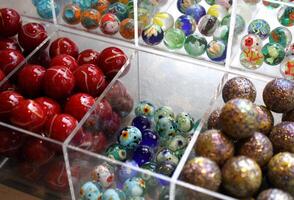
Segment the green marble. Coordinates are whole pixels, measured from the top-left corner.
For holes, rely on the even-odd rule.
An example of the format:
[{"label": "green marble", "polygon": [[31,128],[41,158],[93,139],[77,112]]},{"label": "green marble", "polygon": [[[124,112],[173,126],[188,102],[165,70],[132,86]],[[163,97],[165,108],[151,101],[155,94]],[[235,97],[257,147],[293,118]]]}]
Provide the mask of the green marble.
[{"label": "green marble", "polygon": [[285,52],[284,47],[277,43],[267,43],[262,49],[262,53],[264,57],[264,61],[268,64],[271,65],[275,65],[280,64],[283,60],[285,56]]},{"label": "green marble", "polygon": [[186,38],[185,34],[182,30],[175,28],[171,28],[166,31],[164,37],[164,43],[167,48],[172,50],[177,49],[179,49],[183,47],[184,46],[185,38]]},{"label": "green marble", "polygon": [[124,161],[126,161],[127,157],[127,149],[123,146],[119,144],[115,144],[111,145],[111,146],[107,148],[106,152],[106,156],[115,160]]},{"label": "green marble", "polygon": [[205,0],[207,4],[212,5],[216,4],[215,3],[215,0]]},{"label": "green marble", "polygon": [[207,46],[207,42],[205,38],[201,36],[195,34],[193,35],[189,35],[186,39],[184,45],[185,50],[190,56],[197,57],[203,54],[206,50]]},{"label": "green marble", "polygon": [[280,9],[278,13],[278,20],[283,26],[287,26],[289,27],[294,25],[294,7],[287,7],[285,6],[281,8]]},{"label": "green marble", "polygon": [[290,44],[291,44],[292,39],[292,35],[290,31],[287,28],[283,27],[278,27],[271,31],[269,38],[270,43],[278,43],[284,47],[285,48]]},{"label": "green marble", "polygon": [[229,27],[226,25],[221,25],[223,26],[219,26],[215,31],[213,34],[213,40],[220,40],[226,43],[227,43],[229,34]]},{"label": "green marble", "polygon": [[[240,15],[237,14],[236,17],[236,21],[234,30],[235,34],[239,34],[244,31],[245,27],[245,23],[246,25],[244,18]],[[230,27],[230,19],[231,15],[228,15],[224,17],[221,22],[221,25],[228,25],[226,26]]]}]

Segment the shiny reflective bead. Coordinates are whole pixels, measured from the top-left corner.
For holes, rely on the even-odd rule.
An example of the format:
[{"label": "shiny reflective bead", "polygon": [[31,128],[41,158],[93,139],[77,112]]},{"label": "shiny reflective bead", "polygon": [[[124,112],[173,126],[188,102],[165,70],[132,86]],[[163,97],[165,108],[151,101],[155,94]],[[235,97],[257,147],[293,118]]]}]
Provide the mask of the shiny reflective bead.
[{"label": "shiny reflective bead", "polygon": [[173,27],[174,23],[174,19],[172,15],[166,12],[159,12],[157,13],[156,13],[152,19],[152,22],[155,24],[159,25],[162,29],[163,31],[167,31],[169,29]]},{"label": "shiny reflective bead", "polygon": [[[159,163],[156,168],[156,172],[160,174],[162,174],[166,176],[171,177],[176,168],[177,165],[175,163],[167,161],[166,161]],[[167,183],[166,181],[160,180],[159,181],[162,185],[166,185]]]},{"label": "shiny reflective bead", "polygon": [[221,25],[223,26],[220,26],[217,28],[213,34],[213,40],[220,40],[226,43],[227,43],[228,38],[229,34],[229,27],[225,25]]},{"label": "shiny reflective bead", "polygon": [[113,159],[121,161],[125,161],[127,158],[127,149],[123,146],[119,144],[114,144],[112,145],[106,149],[106,156]]},{"label": "shiny reflective bead", "polygon": [[278,20],[283,26],[287,26],[289,27],[294,25],[294,7],[288,7],[284,6],[283,8],[282,6],[278,12]]},{"label": "shiny reflective bead", "polygon": [[120,21],[121,21],[127,18],[128,16],[128,10],[127,5],[124,4],[119,2],[118,2],[111,4],[108,8],[107,12],[110,13],[111,13],[117,16]]},{"label": "shiny reflective bead", "polygon": [[108,189],[104,191],[102,196],[101,199],[102,200],[126,200],[126,196],[124,192],[122,190],[115,188],[116,189],[109,188],[111,189]]},{"label": "shiny reflective bead", "polygon": [[82,26],[86,28],[87,29],[94,29],[98,28],[101,17],[101,15],[97,10],[93,9],[87,9],[83,11],[82,10],[81,18],[81,22]]},{"label": "shiny reflective bead", "polygon": [[241,43],[241,50],[243,51],[252,49],[260,51],[262,47],[262,41],[259,36],[258,36],[254,34],[249,34],[247,35],[246,35],[242,38]]},{"label": "shiny reflective bead", "polygon": [[161,117],[156,124],[156,130],[159,134],[162,139],[167,139],[176,135],[176,124],[174,120],[169,117]]},{"label": "shiny reflective bead", "polygon": [[243,51],[242,52],[240,56],[240,62],[243,67],[250,69],[257,69],[261,67],[264,61],[264,57],[261,51],[254,49],[247,49]]},{"label": "shiny reflective bead", "polygon": [[292,35],[288,28],[282,27],[278,27],[276,28],[270,32],[269,41],[271,43],[278,43],[284,47],[284,48],[291,44],[292,40]]},{"label": "shiny reflective bead", "polygon": [[91,8],[92,4],[92,0],[72,0],[72,3],[78,5],[82,10],[89,9]]},{"label": "shiny reflective bead", "polygon": [[128,198],[138,198],[144,196],[146,187],[145,182],[142,178],[138,177],[133,177],[126,180],[123,185],[123,190]]},{"label": "shiny reflective bead", "polygon": [[155,111],[154,116],[154,121],[156,122],[160,121],[158,120],[164,117],[168,117],[172,119],[174,119],[175,115],[171,107],[167,106],[163,106],[159,108]]},{"label": "shiny reflective bead", "polygon": [[189,113],[181,112],[183,113],[179,113],[176,117],[176,125],[177,129],[181,132],[186,133],[192,130],[192,129],[194,125],[194,120],[190,114]]},{"label": "shiny reflective bead", "polygon": [[104,163],[97,166],[92,170],[91,175],[92,180],[97,182],[101,184],[102,187],[107,188],[111,186],[114,182],[115,175],[114,174],[114,170],[112,166],[111,167],[108,163]]},{"label": "shiny reflective bead", "polygon": [[132,122],[132,126],[134,126],[138,128],[141,132],[145,130],[145,129],[149,129],[151,126],[151,122],[147,117],[143,116],[138,116],[134,118]]},{"label": "shiny reflective bead", "polygon": [[181,15],[180,18],[179,16],[175,22],[175,28],[182,30],[184,32],[186,36],[190,35],[194,33],[196,29],[196,23],[193,17],[189,15]]},{"label": "shiny reflective bead", "polygon": [[209,8],[207,12],[207,14],[211,15],[212,16],[217,17],[217,18],[220,22],[226,15],[227,17],[228,12],[226,8],[220,5],[216,4],[214,5],[213,5],[210,7]]},{"label": "shiny reflective bead", "polygon": [[199,4],[195,4],[191,6],[186,9],[185,14],[188,15],[192,16],[196,22],[197,24],[203,16],[206,15],[206,11],[204,7]]},{"label": "shiny reflective bead", "polygon": [[155,110],[155,106],[151,103],[147,101],[140,101],[138,105],[136,106],[135,110],[135,114],[136,116],[143,115],[149,118],[149,119],[153,117],[154,115]]},{"label": "shiny reflective bead", "polygon": [[133,126],[127,126],[120,131],[118,135],[118,142],[122,145],[126,147],[127,149],[132,150],[136,148],[141,141],[142,140],[142,136],[141,131],[137,128]]},{"label": "shiny reflective bead", "polygon": [[[51,0],[39,0],[37,4],[36,5],[37,12],[40,17],[46,19],[51,19],[53,18],[52,7]],[[56,1],[54,1],[54,5],[55,13],[58,17],[60,10],[60,3]]]},{"label": "shiny reflective bead", "polygon": [[120,24],[120,27],[119,32],[122,37],[129,40],[134,39],[134,20],[130,18],[128,18],[124,19]]},{"label": "shiny reflective bead", "polygon": [[167,30],[164,35],[164,43],[167,48],[172,50],[177,49],[179,49],[183,47],[184,46],[185,38],[186,38],[185,34],[182,30],[175,28],[171,28]]},{"label": "shiny reflective bead", "polygon": [[141,145],[145,145],[150,147],[154,149],[155,148],[158,146],[160,137],[159,137],[158,133],[157,133],[154,131],[150,129],[146,129],[142,131],[142,140],[140,144]]},{"label": "shiny reflective bead", "polygon": [[172,137],[167,141],[166,146],[169,149],[174,152],[175,152],[175,154],[178,158],[182,158],[181,157],[184,152],[186,147],[187,147],[188,143],[188,139],[181,135],[177,135],[173,137]]},{"label": "shiny reflective bead", "polygon": [[188,36],[185,41],[184,46],[185,51],[191,56],[196,57],[200,56],[200,55],[204,54],[207,48],[207,42],[205,38],[199,35],[195,34]]},{"label": "shiny reflective bead", "polygon": [[91,182],[88,182],[84,183],[80,189],[80,200],[96,200],[101,198],[102,194],[102,188],[99,183],[90,181]]},{"label": "shiny reflective bead", "polygon": [[262,49],[262,53],[264,57],[264,61],[268,64],[271,65],[275,65],[280,64],[283,60],[285,56],[285,52],[283,47],[280,44],[276,43],[267,43]]},{"label": "shiny reflective bead", "polygon": [[[234,33],[238,35],[239,34],[244,31],[245,27],[245,23],[246,24],[244,19],[241,15],[237,14],[236,16],[236,20],[234,29]],[[226,16],[222,19],[221,24],[222,25],[228,25],[226,26],[230,27],[231,17],[230,13],[229,15]]]},{"label": "shiny reflective bead", "polygon": [[112,35],[118,32],[120,27],[120,22],[118,18],[113,14],[112,13],[108,13],[104,15],[103,15],[100,21],[100,29],[103,33],[108,35]]},{"label": "shiny reflective bead", "polygon": [[74,4],[67,4],[63,9],[63,13],[62,15],[63,19],[66,23],[74,25],[80,23],[81,17],[81,10],[79,6]]},{"label": "shiny reflective bead", "polygon": [[267,38],[269,36],[270,32],[270,26],[267,21],[266,21],[262,19],[257,19],[253,20],[249,25],[248,28],[248,32],[249,34],[253,34],[257,35],[263,40]]},{"label": "shiny reflective bead", "polygon": [[163,162],[167,161],[174,164],[175,165],[177,165],[179,161],[179,158],[170,150],[166,148],[161,149],[157,154],[156,157],[156,161],[158,164]]},{"label": "shiny reflective bead", "polygon": [[122,166],[118,169],[117,173],[116,173],[120,181],[123,182],[128,179],[133,177],[137,175],[138,172],[134,170],[133,170],[129,167],[128,166],[137,167],[138,167],[138,164],[133,160],[127,160],[125,163],[127,166]]},{"label": "shiny reflective bead", "polygon": [[145,43],[149,45],[158,45],[163,40],[164,34],[164,33],[160,26],[159,26],[155,24],[151,24],[147,26],[146,26],[142,32],[142,38]]},{"label": "shiny reflective bead", "polygon": [[287,79],[292,80],[294,80],[294,55],[292,56],[287,56],[281,64],[280,67],[280,71],[283,76]]},{"label": "shiny reflective bead", "polygon": [[177,0],[177,6],[178,10],[182,13],[185,13],[188,8],[193,5],[201,1],[202,0]]},{"label": "shiny reflective bead", "polygon": [[211,60],[220,62],[221,61],[225,60],[226,56],[226,44],[223,42],[219,40],[219,41],[212,40],[208,45],[206,51],[207,55]]},{"label": "shiny reflective bead", "polygon": [[203,16],[200,20],[198,24],[198,29],[201,34],[207,36],[212,36],[214,32],[219,25],[219,22],[217,18],[213,16],[208,15],[204,15],[206,16]]},{"label": "shiny reflective bead", "polygon": [[97,10],[102,14],[106,14],[105,13],[107,10],[110,4],[111,3],[107,0],[97,0],[93,2],[92,3],[92,8],[96,9]]},{"label": "shiny reflective bead", "polygon": [[148,146],[143,145],[139,145],[135,150],[133,153],[133,160],[140,166],[141,166],[147,162],[151,161],[152,157],[152,151],[150,147]]}]

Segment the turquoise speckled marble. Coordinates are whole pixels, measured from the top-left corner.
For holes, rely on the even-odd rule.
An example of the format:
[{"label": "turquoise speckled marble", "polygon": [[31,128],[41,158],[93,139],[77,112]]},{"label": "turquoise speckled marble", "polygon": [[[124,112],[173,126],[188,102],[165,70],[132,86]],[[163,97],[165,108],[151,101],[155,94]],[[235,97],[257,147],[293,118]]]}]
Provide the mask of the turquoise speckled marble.
[{"label": "turquoise speckled marble", "polygon": [[151,103],[147,101],[143,100],[145,101],[140,101],[137,105],[135,109],[135,115],[138,116],[142,115],[148,117],[149,119],[153,117],[154,115],[155,110],[155,106]]},{"label": "turquoise speckled marble", "polygon": [[114,189],[110,188],[112,189],[108,189],[103,193],[102,198],[102,200],[126,200],[126,196],[123,191],[122,191],[118,189]]},{"label": "turquoise speckled marble", "polygon": [[127,149],[131,150],[136,148],[141,141],[142,139],[142,135],[141,131],[137,128],[133,126],[127,126],[120,131],[118,135],[118,142],[122,145],[126,147]]},{"label": "turquoise speckled marble", "polygon": [[127,157],[127,151],[126,147],[123,146],[119,144],[114,144],[110,146],[109,146],[106,151],[106,156],[113,159],[121,161],[126,161]]},{"label": "turquoise speckled marble", "polygon": [[156,130],[159,134],[161,138],[161,142],[164,139],[169,139],[167,138],[171,137],[175,136],[176,132],[176,124],[172,118],[168,117],[161,117],[156,123]]},{"label": "turquoise speckled marble", "polygon": [[119,19],[121,21],[127,18],[128,18],[128,9],[127,5],[124,4],[119,2],[118,2],[111,4],[108,8],[108,10],[106,11],[116,15]]},{"label": "turquoise speckled marble", "polygon": [[157,122],[158,122],[160,118],[166,117],[170,117],[170,118],[174,119],[175,115],[171,107],[167,106],[163,106],[159,108],[155,111],[154,116],[154,121]]},{"label": "turquoise speckled marble", "polygon": [[123,190],[128,198],[128,199],[135,198],[139,198],[144,196],[145,192],[146,187],[145,182],[142,178],[138,177],[133,177],[126,180],[123,185]]},{"label": "turquoise speckled marble", "polygon": [[194,120],[190,114],[183,112],[179,113],[176,117],[176,124],[177,130],[179,130],[181,132],[186,133],[192,130],[192,129],[194,125]]},{"label": "turquoise speckled marble", "polygon": [[179,161],[179,158],[170,150],[166,148],[163,148],[165,149],[161,149],[157,154],[156,157],[156,161],[158,164],[167,161],[175,165],[177,165]]},{"label": "turquoise speckled marble", "polygon": [[[40,17],[44,19],[51,19],[53,18],[52,7],[51,0],[40,0],[36,5],[37,12]],[[60,2],[56,3],[55,1],[54,6],[55,12],[57,16],[59,15],[61,4],[60,6]]]},{"label": "turquoise speckled marble", "polygon": [[80,189],[80,200],[96,200],[101,198],[102,194],[102,188],[99,183],[90,181],[82,185],[82,187]]},{"label": "turquoise speckled marble", "polygon": [[175,153],[176,156],[180,159],[182,156],[187,146],[189,141],[188,140],[185,136],[179,134],[169,139],[166,144],[166,147],[171,150],[171,151]]}]

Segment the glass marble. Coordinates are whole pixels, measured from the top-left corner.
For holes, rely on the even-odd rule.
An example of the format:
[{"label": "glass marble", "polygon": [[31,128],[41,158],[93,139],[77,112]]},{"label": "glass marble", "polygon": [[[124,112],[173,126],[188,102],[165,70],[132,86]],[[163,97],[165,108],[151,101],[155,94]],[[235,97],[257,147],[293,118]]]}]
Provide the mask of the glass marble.
[{"label": "glass marble", "polygon": [[267,43],[261,50],[264,57],[264,62],[265,62],[270,65],[275,65],[280,64],[283,60],[285,56],[285,52],[283,47],[280,44],[276,43]]},{"label": "glass marble", "polygon": [[107,12],[110,13],[111,13],[117,16],[120,21],[124,20],[124,19],[128,18],[128,10],[127,5],[124,4],[119,2],[118,2],[111,4],[108,8]]},{"label": "glass marble", "polygon": [[134,160],[127,160],[125,163],[127,166],[121,166],[118,170],[117,173],[116,173],[118,177],[121,182],[125,182],[125,180],[126,180],[137,175],[138,172],[134,170],[133,171],[130,167],[126,167],[128,166],[137,167],[138,167],[137,161],[136,163]]},{"label": "glass marble", "polygon": [[156,124],[156,130],[159,134],[161,138],[162,139],[166,139],[170,137],[172,137],[176,135],[176,124],[174,120],[172,118],[168,117],[163,117],[159,119]]},{"label": "glass marble", "polygon": [[91,8],[92,4],[92,0],[72,0],[72,2],[73,4],[77,4],[82,10]]},{"label": "glass marble", "polygon": [[279,43],[281,45],[285,48],[292,42],[292,35],[288,28],[282,27],[278,27],[276,28],[270,32],[269,38],[269,42],[272,43]]},{"label": "glass marble", "polygon": [[81,16],[81,23],[84,28],[89,29],[95,29],[99,27],[99,23],[101,18],[101,15],[97,10],[93,9],[85,9],[87,10],[83,10]]},{"label": "glass marble", "polygon": [[115,174],[114,176],[114,171],[113,167],[106,163],[104,163],[97,166],[92,170],[91,175],[92,180],[97,182],[101,184],[102,187],[107,188],[111,186],[114,182]]},{"label": "glass marble", "polygon": [[190,114],[185,112],[183,112],[179,113],[176,117],[176,124],[177,130],[178,130],[183,133],[186,133],[192,130],[194,125],[194,120]]},{"label": "glass marble", "polygon": [[109,188],[111,189],[107,189],[105,192],[104,190],[101,200],[126,200],[126,196],[124,192],[122,190],[115,188],[116,189]]},{"label": "glass marble", "polygon": [[254,34],[247,34],[249,35],[245,35],[241,40],[241,50],[243,51],[249,49],[255,49],[259,51],[260,49],[261,51],[262,45],[262,40],[259,38],[260,37]]},{"label": "glass marble", "polygon": [[126,147],[123,146],[119,144],[114,144],[110,146],[106,149],[106,156],[113,159],[121,161],[126,161],[127,157],[127,151]]},{"label": "glass marble", "polygon": [[160,12],[156,13],[152,19],[152,22],[155,24],[159,25],[162,29],[164,31],[165,31],[173,27],[174,23],[174,19],[172,15],[166,12]]},{"label": "glass marble", "polygon": [[[156,172],[162,174],[166,176],[171,177],[176,168],[177,165],[172,162],[168,161],[163,161],[165,162],[162,162],[157,165]],[[159,180],[159,182],[163,185],[167,185],[168,183],[167,181],[163,180]]]},{"label": "glass marble", "polygon": [[138,116],[143,115],[149,118],[150,119],[154,116],[155,108],[155,106],[151,103],[145,100],[144,101],[140,101],[138,105],[136,106],[135,111],[135,115]]},{"label": "glass marble", "polygon": [[195,32],[196,28],[196,23],[193,17],[189,15],[180,15],[182,16],[178,17],[175,23],[175,28],[182,30],[184,32],[186,36],[190,35]]},{"label": "glass marble", "polygon": [[205,38],[205,37],[200,36],[195,34],[188,36],[185,41],[184,46],[185,51],[186,51],[190,56],[197,57],[203,54],[206,50],[207,46],[207,42]]},{"label": "glass marble", "polygon": [[208,9],[207,14],[212,15],[210,16],[218,17],[216,18],[220,21],[222,21],[223,18],[228,15],[228,12],[226,8],[220,5],[216,4],[214,5],[213,5]]},{"label": "glass marble", "polygon": [[112,35],[118,32],[120,27],[120,23],[119,19],[115,15],[111,13],[106,13],[108,14],[103,15],[100,22],[100,30],[105,34]]},{"label": "glass marble", "polygon": [[119,32],[122,37],[129,40],[134,39],[134,20],[130,18],[127,18],[125,19],[121,22]]},{"label": "glass marble", "polygon": [[267,38],[269,36],[270,32],[270,25],[265,20],[261,19],[257,19],[253,20],[249,25],[248,28],[248,32],[249,34],[253,34],[257,35],[263,40]]},{"label": "glass marble", "polygon": [[74,4],[68,4],[66,5],[65,5],[63,9],[63,13],[62,15],[63,19],[66,23],[74,25],[80,23],[81,17],[81,10],[79,6]]},{"label": "glass marble", "polygon": [[205,0],[207,4],[212,5],[216,4],[215,3],[215,0]]},{"label": "glass marble", "polygon": [[145,145],[139,145],[135,150],[133,153],[133,160],[140,166],[141,166],[147,162],[151,161],[152,157],[152,151],[150,147]]},{"label": "glass marble", "polygon": [[164,45],[169,49],[173,50],[182,48],[184,45],[185,40],[186,38],[185,34],[182,30],[175,28],[170,28],[165,32],[164,39]]},{"label": "glass marble", "polygon": [[217,28],[213,34],[213,40],[220,40],[226,43],[228,41],[229,31],[229,27],[225,25],[221,25],[223,26],[220,26]]},{"label": "glass marble", "polygon": [[[240,15],[237,14],[236,17],[234,32],[234,33],[238,35],[239,34],[244,31],[245,27],[245,22],[244,18]],[[224,17],[221,22],[221,25],[228,25],[226,26],[230,27],[230,19],[231,15],[228,15]]]},{"label": "glass marble", "polygon": [[289,7],[283,6],[283,8],[282,6],[278,12],[278,21],[284,26],[285,26],[289,27],[294,25],[294,7]]},{"label": "glass marble", "polygon": [[157,132],[153,130],[150,129],[146,129],[142,131],[142,140],[140,144],[141,145],[145,145],[150,147],[154,149],[157,148],[158,144],[159,144],[159,140],[160,138]]},{"label": "glass marble", "polygon": [[[53,18],[52,7],[51,0],[39,0],[37,4],[36,5],[37,12],[40,17],[44,19],[51,19]],[[54,7],[56,16],[58,16],[60,11],[60,2],[58,2],[54,1]]]},{"label": "glass marble", "polygon": [[[148,174],[144,173],[140,173],[140,177],[145,181],[146,185],[147,193],[149,188],[150,189],[152,190],[153,186],[157,187],[157,182],[156,178],[155,178],[152,176]],[[148,162],[141,166],[142,169],[148,170],[152,172],[155,172],[157,164],[156,163],[151,161],[152,162]]]},{"label": "glass marble", "polygon": [[160,26],[159,26],[155,24],[149,24],[151,25],[146,26],[142,32],[142,37],[144,42],[149,45],[158,45],[163,40],[164,34],[164,33]]},{"label": "glass marble", "polygon": [[293,43],[287,47],[286,50],[286,56],[288,56],[293,55],[294,57],[294,43]]},{"label": "glass marble", "polygon": [[202,16],[203,17],[205,14],[206,16],[206,11],[204,7],[199,4],[195,4],[187,8],[185,14],[188,15],[192,16],[196,22],[197,24],[200,20]]},{"label": "glass marble", "polygon": [[261,51],[260,50],[252,49],[245,49],[247,50],[243,50],[240,56],[240,62],[242,66],[248,69],[257,69],[261,67],[263,63],[264,59],[264,57]]},{"label": "glass marble", "polygon": [[287,56],[281,64],[280,67],[280,71],[283,76],[287,79],[292,80],[294,80],[294,55],[290,56]]},{"label": "glass marble", "polygon": [[229,9],[231,7],[232,3],[233,0],[215,0],[215,4],[221,5],[226,8]]},{"label": "glass marble", "polygon": [[187,138],[179,134],[174,137],[170,138],[167,142],[167,143],[166,147],[175,153],[175,155],[179,158],[181,158],[184,152],[186,147],[187,147],[188,143],[189,142]]},{"label": "glass marble", "polygon": [[202,0],[177,0],[177,7],[180,12],[184,14],[186,11],[186,9],[195,4],[201,1]]},{"label": "glass marble", "polygon": [[159,120],[160,119],[164,117],[168,117],[172,119],[174,119],[175,115],[171,107],[167,106],[163,106],[159,108],[154,112],[154,121],[157,123]]},{"label": "glass marble", "polygon": [[141,141],[142,139],[142,135],[141,131],[137,128],[133,126],[128,126],[119,131],[118,138],[118,142],[122,145],[126,147],[127,149],[132,150],[136,148]]},{"label": "glass marble", "polygon": [[156,162],[159,164],[163,162],[167,161],[176,165],[178,164],[179,160],[179,158],[170,150],[166,148],[164,148],[159,151],[158,152],[156,156]]},{"label": "glass marble", "polygon": [[263,5],[267,7],[267,8],[274,9],[278,8],[280,5],[281,4],[269,2],[264,0],[262,0]]},{"label": "glass marble", "polygon": [[132,121],[132,126],[134,126],[138,128],[141,132],[145,130],[145,129],[149,129],[151,126],[151,122],[146,116],[142,116],[143,115],[139,116],[136,116]]},{"label": "glass marble", "polygon": [[96,9],[97,10],[102,14],[105,14],[108,9],[109,5],[110,7],[110,2],[107,0],[99,0],[92,2],[92,8]]},{"label": "glass marble", "polygon": [[214,61],[218,61],[217,62],[225,60],[226,56],[226,44],[223,42],[219,40],[218,41],[212,40],[208,45],[207,50],[206,48],[206,53],[209,58]]},{"label": "glass marble", "polygon": [[212,36],[214,32],[217,28],[219,26],[219,22],[217,18],[213,16],[209,15],[204,15],[200,20],[198,24],[198,29],[201,34],[207,36]]},{"label": "glass marble", "polygon": [[244,2],[248,4],[255,5],[261,1],[259,0],[243,0]]},{"label": "glass marble", "polygon": [[142,178],[138,177],[133,177],[126,180],[123,185],[123,190],[128,198],[136,198],[144,196],[146,187],[145,182]]},{"label": "glass marble", "polygon": [[79,199],[82,200],[96,200],[101,198],[102,194],[102,188],[99,183],[90,181],[85,183],[84,183],[80,189],[80,195]]}]

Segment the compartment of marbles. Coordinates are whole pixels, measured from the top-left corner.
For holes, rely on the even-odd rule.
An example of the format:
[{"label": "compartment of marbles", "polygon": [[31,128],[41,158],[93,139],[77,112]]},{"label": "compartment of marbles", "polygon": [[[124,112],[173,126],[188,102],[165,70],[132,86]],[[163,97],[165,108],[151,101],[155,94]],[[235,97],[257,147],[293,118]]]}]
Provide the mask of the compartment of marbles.
[{"label": "compartment of marbles", "polygon": [[[256,4],[251,5],[246,3],[242,0],[243,1],[238,1],[237,8],[237,15],[241,16],[245,19],[246,25],[245,30],[239,35],[234,35],[233,39],[231,67],[237,69],[251,73],[255,73],[273,77],[286,77],[289,79],[293,79],[293,67],[290,66],[293,65],[293,42],[294,30],[293,26],[285,26],[280,23],[278,19],[278,13],[283,7],[294,8],[294,4],[289,1],[273,3],[264,1],[265,4],[274,4],[274,6],[265,6],[262,1]],[[281,50],[285,53],[284,59],[278,64],[274,65],[270,65],[263,61],[261,65],[257,64],[260,68],[255,69],[254,65],[260,61],[262,61],[262,55],[261,50],[251,55],[249,50],[248,53],[249,61],[251,56],[251,59],[254,64],[247,68],[243,66],[240,62],[240,56],[242,52],[241,47],[241,42],[242,38],[248,34],[248,26],[252,21],[257,19],[261,19],[266,21],[270,27],[270,32],[279,27],[283,27],[283,29],[287,29],[286,32],[289,36],[287,36],[287,42],[283,38],[283,42],[288,44],[285,46],[279,46]],[[270,42],[269,37],[266,37],[259,46],[260,49]],[[277,42],[279,39],[279,35],[275,33],[274,37],[277,36]],[[269,33],[268,35],[273,35]],[[282,55],[283,53],[279,54]]]},{"label": "compartment of marbles", "polygon": [[[202,33],[200,32],[199,27],[200,21],[203,15],[208,14],[208,9],[213,5],[209,13],[212,13],[218,17],[217,23],[213,27],[220,27],[223,18],[231,13],[231,7],[228,1],[205,1],[195,1],[199,3],[194,3],[191,1],[180,1],[175,0],[171,1],[161,1],[158,6],[157,5],[153,11],[148,13],[149,17],[147,21],[138,20],[141,33],[139,39],[139,44],[154,49],[180,55],[183,57],[189,57],[216,63],[220,65],[224,65],[226,56],[226,53],[221,53],[225,44],[226,47],[229,31],[227,27],[221,27],[224,29],[219,29],[223,35],[217,37],[215,29],[210,30],[209,33],[202,34],[206,26],[201,26]],[[180,20],[176,22],[179,17],[185,14],[186,7],[191,7],[192,5],[197,6],[197,5],[201,6],[186,12],[189,14],[198,14],[197,17],[192,18],[194,28],[188,28],[187,23],[181,30]],[[210,50],[215,52],[216,57],[211,56],[211,60],[207,55],[205,46],[207,46],[213,39],[220,40],[219,37],[226,38],[223,43],[212,45]],[[196,46],[186,44],[184,46],[184,41],[187,41],[186,38],[190,38],[193,44],[193,40],[195,43],[195,37],[188,37],[190,35],[196,35],[201,37],[201,39],[197,38],[200,43]],[[147,31],[150,35],[157,33],[149,38],[145,35],[143,40],[143,34],[142,30],[148,26],[148,24],[155,24],[162,26],[160,30],[159,26],[152,27]],[[140,10],[144,9],[145,4],[139,4],[138,12],[138,16],[140,16]],[[183,18],[182,22],[187,22],[189,18]],[[181,7],[183,10],[181,13],[177,7]],[[188,36],[185,35],[184,28],[187,32]],[[204,20],[200,24],[205,25]],[[193,33],[188,34],[189,30]],[[229,26],[230,19],[227,22]],[[215,37],[213,37],[213,33],[215,33]],[[226,32],[227,37],[224,36]],[[178,28],[175,30],[172,28]],[[158,39],[162,37],[162,40]],[[185,50],[185,46],[188,51]]]},{"label": "compartment of marbles", "polygon": [[41,20],[51,21],[52,23],[54,15],[52,11],[53,5],[52,7],[52,2],[54,2],[55,12],[56,15],[58,15],[60,10],[61,0],[22,0],[21,3],[17,0],[2,0],[1,3],[1,8],[10,8],[14,9],[19,12],[20,15],[31,18]]},{"label": "compartment of marbles", "polygon": [[[136,65],[131,65],[130,68],[119,77],[109,90],[105,91],[104,96],[101,96],[97,107],[107,104],[107,108],[112,108],[110,112],[114,113],[116,120],[112,118],[108,118],[104,115],[98,112],[96,108],[90,112],[82,127],[84,131],[97,138],[98,144],[85,142],[83,145],[76,145],[72,140],[71,145],[81,149],[121,161],[125,162],[135,167],[143,166],[146,161],[163,164],[162,160],[156,158],[159,153],[168,148],[167,155],[172,154],[173,163],[172,168],[161,171],[159,169],[155,172],[171,177],[186,148],[198,125],[199,121],[210,106],[209,102],[212,97],[220,79],[223,76],[223,72],[200,66],[195,67],[194,65],[178,61],[173,61],[164,57],[142,52],[138,52]],[[150,128],[158,138],[155,145],[151,144],[141,143],[143,136],[139,136],[146,130],[141,129],[138,138],[142,137],[136,145],[130,147],[121,141],[122,133],[128,131],[131,135],[132,130],[126,130],[122,128],[132,125],[138,127],[133,123],[133,119],[144,112],[154,111],[167,105],[172,111],[171,118],[167,118],[169,122],[174,121],[177,115],[183,112],[187,113],[194,119],[190,125],[189,130],[176,134],[175,125],[171,131],[171,137],[163,132],[157,133],[156,120],[152,114],[149,119],[151,124]],[[149,146],[149,156],[143,158],[144,161],[138,161],[135,155],[139,155],[136,151],[142,146]],[[179,146],[173,147],[168,145],[179,138],[184,142]],[[140,103],[142,101],[146,101],[151,103],[154,107],[150,106]],[[185,65],[185,70],[183,71],[182,65]],[[148,111],[143,111],[145,107]],[[112,125],[111,130],[109,125]]]},{"label": "compartment of marbles", "polygon": [[[216,160],[213,165],[214,167],[201,158],[198,156],[204,156],[196,153],[195,147],[198,141],[199,136],[204,132],[211,129],[219,129],[217,126],[217,120],[211,120],[213,119],[217,119],[217,117],[213,118],[214,117],[210,118],[211,113],[222,108],[225,104],[222,96],[222,92],[223,88],[227,81],[233,78],[240,77],[246,78],[251,81],[254,86],[256,90],[256,98],[254,102],[257,105],[265,105],[263,99],[263,92],[265,85],[273,79],[268,77],[262,78],[250,77],[242,76],[235,74],[230,73],[225,75],[221,84],[220,84],[216,93],[217,95],[215,100],[213,104],[206,114],[203,118],[204,123],[199,135],[196,136],[195,142],[188,157],[187,156],[187,161],[183,168],[179,177],[180,181],[186,182],[191,187],[195,186],[205,188],[212,192],[209,198],[198,192],[198,193],[192,190],[180,190],[180,192],[185,192],[188,196],[188,198],[194,197],[194,198],[198,197],[199,198],[204,197],[204,199],[208,199],[218,197],[222,199],[230,199],[241,198],[233,195],[224,189],[223,182],[220,178],[216,186],[214,181],[208,182],[201,178],[197,179],[199,181],[197,186],[196,182],[192,183],[187,180],[187,175],[191,177],[194,175],[187,172],[187,167],[185,168],[188,162],[195,158],[200,159],[196,162],[203,164],[206,168],[208,173],[210,173],[211,177],[215,176],[216,174],[221,175],[223,164],[219,164],[223,162],[219,157],[213,159],[218,159],[216,163]],[[266,168],[262,168],[263,181],[259,188],[252,197],[257,197],[258,194],[265,190],[269,188],[273,188],[274,186],[270,184],[266,178],[267,173],[265,169]],[[273,126],[281,122],[282,114],[276,113],[271,111],[274,121]],[[241,143],[234,143],[234,150],[232,155],[236,156],[240,155],[239,150]],[[220,171],[217,173],[212,169],[217,166]],[[228,148],[226,152],[231,152]],[[230,137],[226,135],[227,138],[231,138]],[[217,114],[212,116],[218,116]],[[224,162],[229,159],[225,159]],[[214,177],[214,180],[218,179]],[[194,169],[196,169],[195,166],[194,164]],[[208,148],[208,145],[205,146]],[[224,149],[224,146],[221,148]],[[189,167],[192,169],[192,166]],[[214,155],[210,154],[212,156]],[[197,169],[200,170],[200,168]]]},{"label": "compartment of marbles", "polygon": [[90,33],[129,42],[134,44],[134,31],[133,0],[126,0],[116,1],[112,0],[94,1],[64,0],[60,2],[62,2],[60,14],[57,19],[57,23],[63,26],[68,27],[72,29],[81,30]]}]

